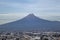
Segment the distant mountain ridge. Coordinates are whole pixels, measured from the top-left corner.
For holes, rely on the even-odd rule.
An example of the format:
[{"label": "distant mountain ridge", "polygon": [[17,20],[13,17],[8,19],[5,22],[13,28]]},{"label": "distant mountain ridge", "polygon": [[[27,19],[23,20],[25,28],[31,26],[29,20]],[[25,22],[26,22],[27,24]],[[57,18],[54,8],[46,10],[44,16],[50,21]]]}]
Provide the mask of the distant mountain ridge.
[{"label": "distant mountain ridge", "polygon": [[46,31],[60,31],[60,22],[54,21],[50,21],[42,19],[37,17],[33,14],[29,14],[29,15],[20,20],[9,23],[2,25],[0,25],[0,30],[3,31],[16,31],[14,30],[19,31],[28,31],[33,30]]}]

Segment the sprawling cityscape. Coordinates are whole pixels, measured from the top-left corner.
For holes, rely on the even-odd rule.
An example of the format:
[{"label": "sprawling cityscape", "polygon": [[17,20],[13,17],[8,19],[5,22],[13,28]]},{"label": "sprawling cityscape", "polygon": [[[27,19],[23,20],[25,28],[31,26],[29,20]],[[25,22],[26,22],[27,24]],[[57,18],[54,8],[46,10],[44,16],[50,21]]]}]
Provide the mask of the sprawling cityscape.
[{"label": "sprawling cityscape", "polygon": [[0,32],[0,40],[60,40],[60,32]]}]

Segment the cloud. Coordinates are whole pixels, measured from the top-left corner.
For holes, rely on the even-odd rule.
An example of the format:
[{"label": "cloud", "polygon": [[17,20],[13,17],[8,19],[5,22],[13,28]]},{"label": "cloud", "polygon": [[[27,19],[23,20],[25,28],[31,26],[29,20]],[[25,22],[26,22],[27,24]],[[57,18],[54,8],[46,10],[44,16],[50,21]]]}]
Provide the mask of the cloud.
[{"label": "cloud", "polygon": [[[8,0],[5,0],[5,1],[0,1],[0,6],[2,8],[3,11],[1,12],[6,11],[4,10],[6,8],[8,10],[8,13],[9,13],[9,11],[11,12],[13,11],[13,12],[19,12],[20,11],[20,12],[37,12],[39,11],[42,12],[42,11],[48,11],[49,12],[50,11],[51,12],[50,10],[53,10],[53,13],[56,9],[58,10],[58,8],[60,8],[60,5],[58,5],[58,3],[56,2],[56,0],[55,1],[54,0],[10,0],[8,1]],[[3,8],[5,8],[3,9]],[[10,8],[10,10],[9,9]],[[60,3],[59,3],[60,4]],[[54,9],[54,10],[53,9]]]},{"label": "cloud", "polygon": [[27,15],[29,14],[22,14],[24,13],[18,14],[16,13],[12,14],[14,13],[10,13],[8,14],[0,14],[0,24],[4,24],[10,22],[18,20],[26,16]]}]

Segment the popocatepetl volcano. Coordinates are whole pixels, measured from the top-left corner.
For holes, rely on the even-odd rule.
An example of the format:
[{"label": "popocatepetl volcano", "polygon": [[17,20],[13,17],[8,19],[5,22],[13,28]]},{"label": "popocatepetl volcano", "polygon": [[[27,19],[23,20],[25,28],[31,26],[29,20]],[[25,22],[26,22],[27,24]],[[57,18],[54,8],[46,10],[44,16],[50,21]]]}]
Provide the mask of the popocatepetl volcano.
[{"label": "popocatepetl volcano", "polygon": [[45,20],[35,16],[34,14],[29,14],[29,15],[19,20],[12,22],[2,25],[0,25],[0,30],[3,31],[12,31],[16,30],[17,31],[19,30],[22,31],[20,30],[25,31],[35,30],[44,31],[60,31],[60,22],[56,21],[51,21]]}]

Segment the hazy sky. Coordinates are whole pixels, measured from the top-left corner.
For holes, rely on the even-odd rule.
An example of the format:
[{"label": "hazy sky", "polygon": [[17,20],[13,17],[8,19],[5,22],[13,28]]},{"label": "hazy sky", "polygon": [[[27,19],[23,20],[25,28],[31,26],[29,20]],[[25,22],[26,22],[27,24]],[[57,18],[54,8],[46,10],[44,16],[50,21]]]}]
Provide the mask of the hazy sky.
[{"label": "hazy sky", "polygon": [[28,14],[31,13],[33,13],[39,17],[44,18],[50,20],[59,21],[60,19],[60,0],[0,0],[0,23],[3,23],[13,20],[13,21],[23,17]]}]

